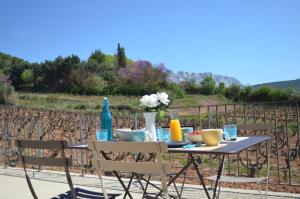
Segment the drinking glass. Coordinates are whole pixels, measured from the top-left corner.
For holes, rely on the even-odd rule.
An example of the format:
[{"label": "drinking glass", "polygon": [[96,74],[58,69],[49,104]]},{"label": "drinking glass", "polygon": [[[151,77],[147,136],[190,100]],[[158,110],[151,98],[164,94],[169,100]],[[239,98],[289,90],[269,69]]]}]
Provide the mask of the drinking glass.
[{"label": "drinking glass", "polygon": [[145,132],[146,134],[145,130],[133,130],[132,129],[131,134],[132,141],[137,142],[141,142],[145,141]]},{"label": "drinking glass", "polygon": [[156,128],[157,137],[158,141],[161,141],[170,142],[170,129],[168,128]]},{"label": "drinking glass", "polygon": [[181,127],[182,132],[182,136],[183,136],[182,140],[186,140],[186,134],[192,132],[193,132],[193,127]]},{"label": "drinking glass", "polygon": [[225,140],[234,141],[237,139],[237,126],[235,125],[224,125],[224,134]]},{"label": "drinking glass", "polygon": [[107,141],[108,139],[108,130],[106,129],[97,129],[96,132],[96,140],[99,141]]}]

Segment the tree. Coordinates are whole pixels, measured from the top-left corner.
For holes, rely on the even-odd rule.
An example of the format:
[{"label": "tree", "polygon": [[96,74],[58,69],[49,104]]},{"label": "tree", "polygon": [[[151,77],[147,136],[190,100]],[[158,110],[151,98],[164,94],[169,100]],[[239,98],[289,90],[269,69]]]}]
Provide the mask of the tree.
[{"label": "tree", "polygon": [[165,73],[166,71],[162,65],[154,66],[148,61],[144,61],[140,60],[133,63],[133,65],[130,65],[126,68],[120,68],[117,72],[118,77],[117,82],[118,90],[119,94],[134,95],[142,95],[148,93],[155,92],[162,89],[162,88],[166,88],[167,84],[166,75]]},{"label": "tree", "polygon": [[182,86],[187,93],[192,94],[196,94],[200,92],[200,85],[195,82],[197,81],[193,78],[190,79],[186,81],[181,83],[182,85]]},{"label": "tree", "polygon": [[95,74],[85,70],[83,67],[78,67],[80,68],[73,69],[70,75],[71,85],[71,92],[75,94],[101,94],[104,90],[104,89],[107,85],[106,81],[105,81],[100,77]]},{"label": "tree", "polygon": [[216,87],[216,92],[219,94],[224,95],[225,90],[225,86],[224,82],[220,82],[217,88]]},{"label": "tree", "polygon": [[127,65],[126,60],[125,50],[123,46],[122,48],[118,42],[117,53],[117,58],[118,64],[118,68],[126,68]]},{"label": "tree", "polygon": [[239,100],[240,90],[240,85],[234,84],[233,83],[230,87],[226,88],[225,93],[225,97],[226,97],[235,101],[238,101]]},{"label": "tree", "polygon": [[202,94],[209,95],[213,95],[215,92],[215,87],[216,83],[212,76],[213,75],[208,75],[210,76],[206,76],[202,82],[200,83],[201,87],[200,90]]},{"label": "tree", "polygon": [[31,69],[26,69],[22,72],[21,77],[21,78],[25,83],[25,87],[27,87],[28,88],[33,86],[34,85],[33,82],[33,70]]},{"label": "tree", "polygon": [[247,86],[242,90],[240,92],[240,97],[239,97],[241,101],[247,102],[248,101],[252,101],[252,98],[251,100],[253,93],[253,87],[251,86]]},{"label": "tree", "polygon": [[106,58],[105,54],[102,53],[101,50],[97,49],[99,50],[96,50],[93,52],[92,53],[89,57],[88,60],[89,63],[93,63],[100,64],[104,62],[105,60],[105,56]]},{"label": "tree", "polygon": [[53,61],[46,61],[42,64],[41,68],[43,75],[43,83],[45,84],[45,88],[47,91],[56,92],[65,92],[69,90],[70,88],[70,79],[69,77],[71,72],[73,68],[78,68],[80,64],[80,59],[77,55],[72,55],[64,58],[60,56],[59,56]]}]

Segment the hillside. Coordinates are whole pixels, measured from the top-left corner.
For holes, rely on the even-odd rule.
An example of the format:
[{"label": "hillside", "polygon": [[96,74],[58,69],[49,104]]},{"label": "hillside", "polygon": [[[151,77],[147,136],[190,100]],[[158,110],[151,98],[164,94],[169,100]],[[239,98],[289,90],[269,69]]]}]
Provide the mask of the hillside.
[{"label": "hillside", "polygon": [[3,69],[7,68],[5,67],[10,67],[11,65],[16,64],[26,63],[27,62],[22,59],[17,57],[16,57],[0,52],[0,70]]},{"label": "hillside", "polygon": [[297,92],[300,92],[300,79],[296,79],[296,80],[283,81],[275,82],[266,83],[262,84],[258,84],[253,86],[254,88],[258,88],[262,86],[269,86],[275,88],[284,89],[288,89],[288,88],[292,89]]}]

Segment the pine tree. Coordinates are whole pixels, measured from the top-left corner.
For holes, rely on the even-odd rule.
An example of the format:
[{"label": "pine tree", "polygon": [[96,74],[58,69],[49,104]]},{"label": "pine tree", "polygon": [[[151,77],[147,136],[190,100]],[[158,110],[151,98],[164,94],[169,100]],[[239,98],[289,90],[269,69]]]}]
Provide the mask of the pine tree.
[{"label": "pine tree", "polygon": [[120,43],[118,43],[117,51],[117,55],[118,67],[121,68],[125,68],[126,66],[126,58],[125,51],[124,47],[122,47],[121,48]]}]

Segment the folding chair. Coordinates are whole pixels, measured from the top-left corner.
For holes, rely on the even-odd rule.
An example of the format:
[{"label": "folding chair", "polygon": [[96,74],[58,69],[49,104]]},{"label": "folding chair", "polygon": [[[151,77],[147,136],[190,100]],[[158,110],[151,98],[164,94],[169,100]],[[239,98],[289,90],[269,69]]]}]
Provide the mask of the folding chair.
[{"label": "folding chair", "polygon": [[[82,189],[74,188],[71,177],[69,171],[69,166],[72,166],[71,158],[67,158],[65,155],[65,149],[68,149],[68,145],[66,141],[49,141],[27,140],[16,140],[16,145],[18,146],[19,152],[22,162],[28,186],[34,199],[38,199],[38,197],[34,190],[29,176],[27,172],[26,166],[27,164],[34,165],[54,166],[57,167],[64,167],[67,179],[70,189],[70,193],[66,195],[62,194],[59,198],[68,198],[77,199],[77,196],[81,198],[85,196],[85,198],[103,198],[103,194],[95,192],[88,192]],[[61,152],[61,158],[49,157],[38,157],[28,153],[38,149],[49,150],[56,150]]]},{"label": "folding chair", "polygon": [[[135,174],[149,175],[145,189],[141,182],[140,184],[144,192],[143,197],[147,195],[146,191],[150,180],[150,176],[156,175],[160,176],[162,184],[162,188],[165,198],[169,198],[166,175],[171,172],[171,167],[170,163],[166,163],[162,161],[162,154],[168,151],[167,143],[163,142],[111,142],[93,141],[88,142],[89,149],[93,152],[94,156],[92,159],[92,164],[100,174],[103,171],[112,171],[116,177],[117,177],[125,192],[124,199],[127,195],[131,198],[133,198],[129,191],[130,185],[133,179],[131,179],[126,187],[124,183],[120,177],[119,172]],[[117,161],[111,158],[107,154],[110,153],[127,153],[138,156],[134,161]],[[147,153],[152,153],[156,159],[156,161],[146,162],[139,159],[140,155]]]},{"label": "folding chair", "polygon": [[[261,184],[265,182],[266,185],[265,190],[265,197],[266,199],[268,189],[269,177],[269,151],[270,147],[268,142],[266,143],[267,163],[267,172],[266,176],[260,177],[254,177],[234,176],[228,176],[222,175],[219,181],[221,182],[236,183],[256,183],[259,190],[259,193],[261,199],[262,197],[261,188]],[[275,125],[267,124],[246,124],[244,125],[237,125],[238,132],[239,131],[254,131],[256,135],[257,130],[258,131],[272,131],[276,130],[274,126]],[[210,181],[215,181],[217,177],[218,176],[210,176],[206,178],[206,179]],[[221,186],[219,186],[217,197],[218,199],[220,192]],[[237,161],[239,161],[239,158],[238,159]],[[258,150],[258,148],[255,149]],[[239,153],[238,156],[239,157]]]}]

